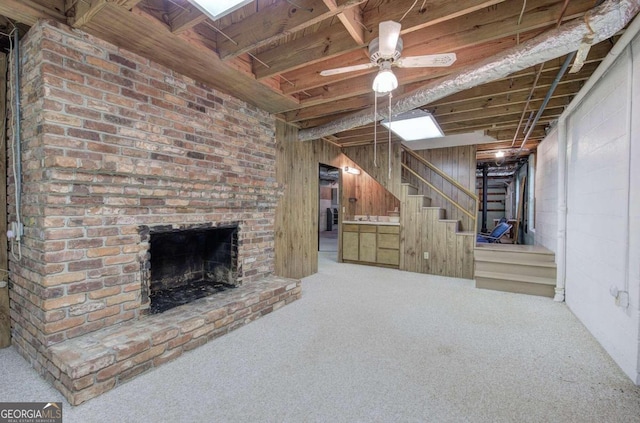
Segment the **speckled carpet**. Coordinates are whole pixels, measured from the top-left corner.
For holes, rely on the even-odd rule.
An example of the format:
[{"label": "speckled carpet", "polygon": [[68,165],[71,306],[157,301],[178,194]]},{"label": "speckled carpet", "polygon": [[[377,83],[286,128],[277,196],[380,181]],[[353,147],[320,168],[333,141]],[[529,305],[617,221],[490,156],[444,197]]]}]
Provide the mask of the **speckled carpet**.
[{"label": "speckled carpet", "polygon": [[335,253],[321,253],[319,273],[304,279],[302,299],[187,354],[74,409],[30,368],[12,347],[0,351],[0,401],[64,401],[64,422],[529,422],[640,422],[640,390],[628,379],[564,304],[545,298],[474,289],[473,281],[422,275],[372,267],[335,263]]}]

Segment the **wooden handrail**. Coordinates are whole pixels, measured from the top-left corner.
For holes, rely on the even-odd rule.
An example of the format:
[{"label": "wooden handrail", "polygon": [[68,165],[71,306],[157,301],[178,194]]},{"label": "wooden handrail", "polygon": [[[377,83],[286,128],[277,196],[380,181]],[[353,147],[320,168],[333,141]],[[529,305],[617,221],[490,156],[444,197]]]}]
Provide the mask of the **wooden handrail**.
[{"label": "wooden handrail", "polygon": [[[462,206],[443,192],[437,188],[431,183],[405,164],[401,162],[401,166],[412,174],[419,179],[437,193],[450,202],[464,213],[471,218],[475,225],[476,220],[476,216],[468,211]],[[476,204],[476,209],[478,202],[477,196],[474,195],[473,198]]]},{"label": "wooden handrail", "polygon": [[411,156],[420,162],[428,167],[433,171],[453,185],[476,201],[478,201],[477,195],[469,190],[437,167],[424,158],[408,148],[406,146],[402,145],[403,150]]}]

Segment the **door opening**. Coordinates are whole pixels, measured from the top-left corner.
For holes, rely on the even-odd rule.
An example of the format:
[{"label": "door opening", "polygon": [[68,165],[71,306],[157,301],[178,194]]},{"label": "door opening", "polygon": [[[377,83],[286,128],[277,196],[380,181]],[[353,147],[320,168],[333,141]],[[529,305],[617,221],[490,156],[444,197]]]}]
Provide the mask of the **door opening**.
[{"label": "door opening", "polygon": [[319,200],[318,251],[325,252],[338,252],[338,229],[340,205],[339,199],[340,195],[339,188],[340,170],[332,166],[321,164],[319,166]]}]

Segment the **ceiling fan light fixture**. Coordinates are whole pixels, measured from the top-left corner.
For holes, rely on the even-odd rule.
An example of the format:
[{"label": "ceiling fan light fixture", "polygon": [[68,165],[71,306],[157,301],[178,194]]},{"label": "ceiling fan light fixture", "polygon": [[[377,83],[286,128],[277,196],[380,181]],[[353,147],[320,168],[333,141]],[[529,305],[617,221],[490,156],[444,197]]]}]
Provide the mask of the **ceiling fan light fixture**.
[{"label": "ceiling fan light fixture", "polygon": [[374,80],[372,87],[375,92],[384,94],[390,92],[398,87],[398,80],[390,68],[386,69],[384,68],[379,71]]},{"label": "ceiling fan light fixture", "polygon": [[216,20],[252,2],[254,0],[189,0],[189,2],[193,4],[205,14],[213,20]]}]

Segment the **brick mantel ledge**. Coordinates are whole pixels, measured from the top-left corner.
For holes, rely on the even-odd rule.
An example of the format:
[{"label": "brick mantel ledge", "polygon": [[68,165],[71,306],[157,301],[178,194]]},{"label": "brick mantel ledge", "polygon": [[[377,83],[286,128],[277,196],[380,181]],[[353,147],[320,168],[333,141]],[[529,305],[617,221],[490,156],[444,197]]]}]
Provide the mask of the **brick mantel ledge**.
[{"label": "brick mantel ledge", "polygon": [[222,295],[213,295],[159,314],[147,316],[135,321],[130,321],[57,344],[49,348],[52,363],[47,367],[48,377],[72,405],[78,405],[105,392],[138,375],[178,357],[184,352],[193,349],[246,324],[301,297],[301,281],[272,276],[237,288]]}]

